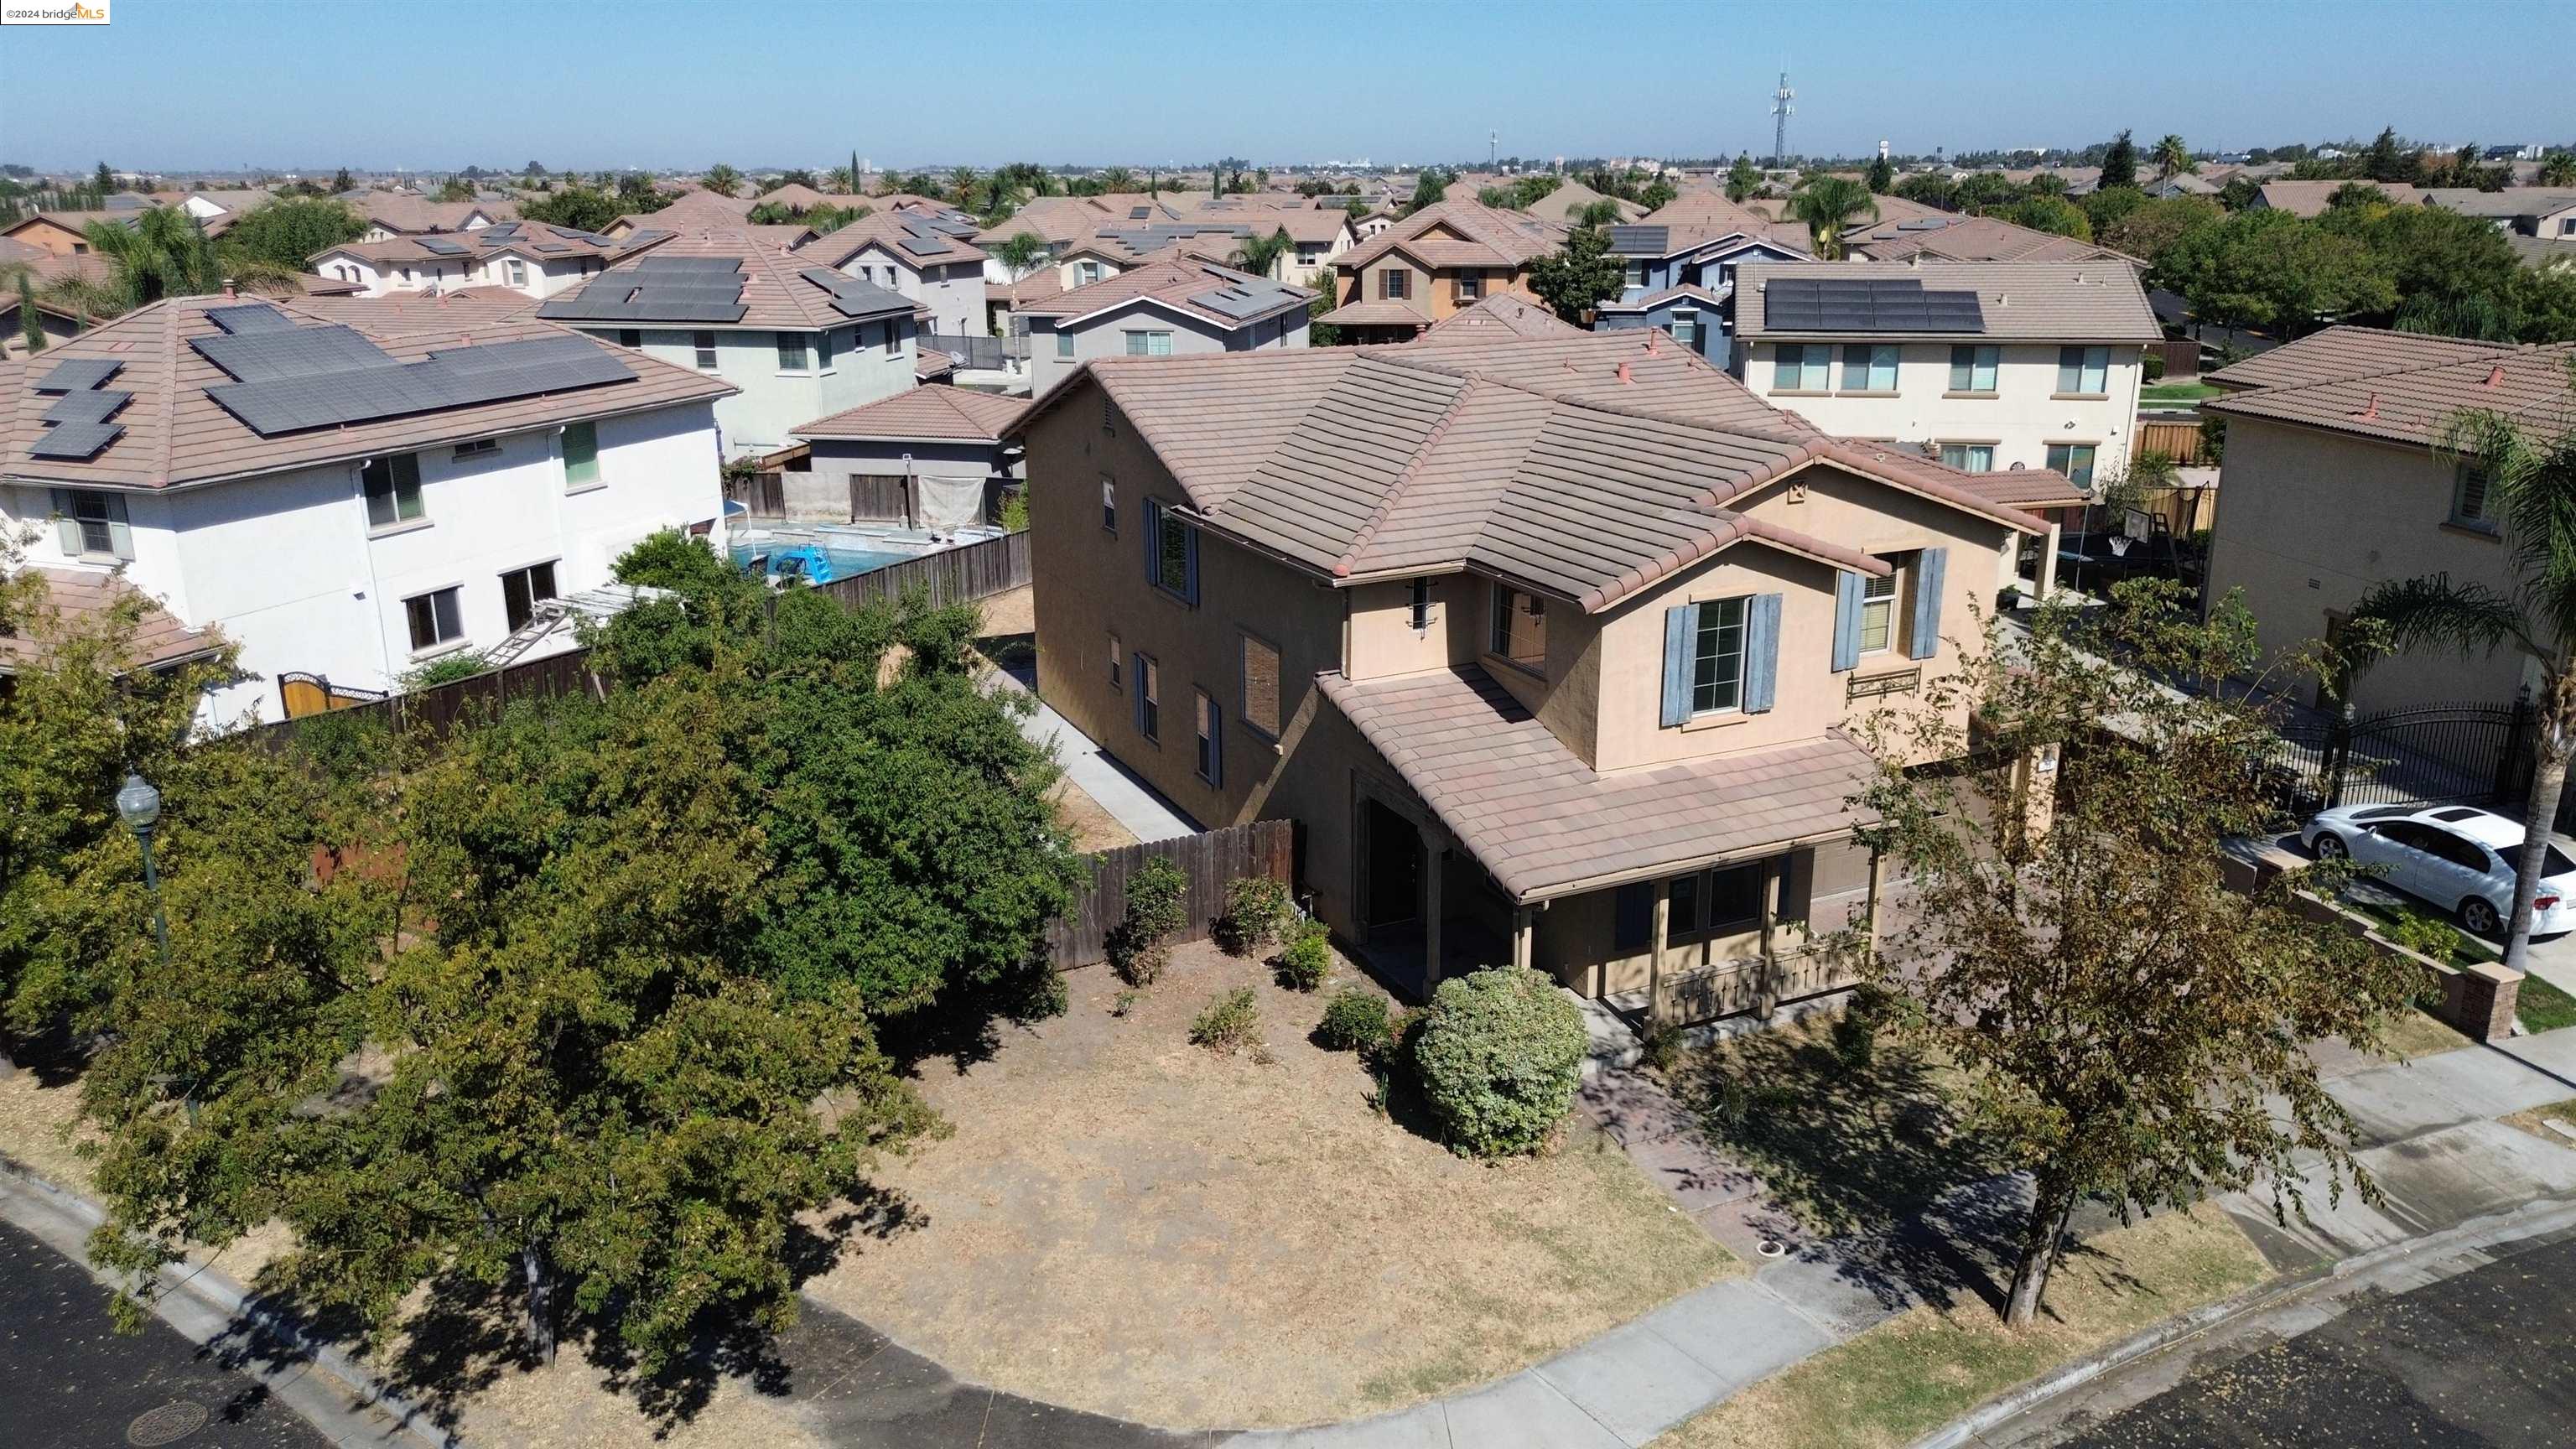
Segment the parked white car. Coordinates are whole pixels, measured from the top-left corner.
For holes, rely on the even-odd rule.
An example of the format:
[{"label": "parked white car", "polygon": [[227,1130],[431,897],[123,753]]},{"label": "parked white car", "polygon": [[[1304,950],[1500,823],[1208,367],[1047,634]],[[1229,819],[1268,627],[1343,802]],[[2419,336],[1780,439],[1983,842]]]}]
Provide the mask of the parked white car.
[{"label": "parked white car", "polygon": [[[2347,857],[2359,864],[2378,868],[2378,878],[2454,915],[2465,929],[2481,937],[2499,938],[2511,910],[2515,881],[2515,861],[2527,835],[2521,823],[2481,808],[2453,805],[2367,805],[2339,807],[2317,814],[2301,832],[2301,840],[2321,858]],[[2553,935],[2576,929],[2576,857],[2555,837],[2545,847],[2544,874],[2535,900],[2534,935]]]}]

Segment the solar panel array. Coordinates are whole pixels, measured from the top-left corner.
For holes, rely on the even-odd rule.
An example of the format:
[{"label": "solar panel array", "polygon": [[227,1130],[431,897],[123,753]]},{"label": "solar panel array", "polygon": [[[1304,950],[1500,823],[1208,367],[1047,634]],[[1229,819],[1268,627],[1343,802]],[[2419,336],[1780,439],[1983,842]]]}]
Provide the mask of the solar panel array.
[{"label": "solar panel array", "polygon": [[609,350],[579,337],[557,336],[442,350],[414,363],[399,363],[362,336],[344,327],[308,327],[190,339],[193,347],[238,381],[206,388],[207,395],[264,438],[319,427],[363,422],[634,380],[634,371]]},{"label": "solar panel array", "polygon": [[895,311],[909,311],[912,305],[909,299],[878,285],[825,268],[807,268],[800,272],[801,278],[831,294],[831,305],[835,311],[846,317],[863,318]]},{"label": "solar panel array", "polygon": [[1951,224],[1951,219],[1946,217],[1921,217],[1903,220],[1897,223],[1896,229],[1900,231],[1924,231],[1941,229]]},{"label": "solar panel array", "polygon": [[574,294],[547,301],[537,315],[548,320],[642,322],[739,322],[748,310],[741,297],[748,279],[739,258],[647,256],[636,264],[602,273]]},{"label": "solar panel array", "polygon": [[228,334],[262,331],[290,330],[298,325],[293,319],[264,303],[254,303],[235,306],[208,308],[205,315]]},{"label": "solar panel array", "polygon": [[36,392],[74,392],[94,388],[115,376],[125,366],[121,360],[104,358],[76,358],[59,363],[33,386]]},{"label": "solar panel array", "polygon": [[1642,256],[1664,256],[1668,250],[1670,227],[1661,225],[1629,225],[1608,227],[1609,249],[1612,254]]},{"label": "solar panel array", "polygon": [[89,459],[124,432],[122,425],[89,423],[60,424],[42,433],[29,449],[30,456],[78,461]]},{"label": "solar panel array", "polygon": [[916,234],[902,239],[899,244],[903,250],[921,256],[941,256],[952,250],[951,244],[942,238],[925,238]]},{"label": "solar panel array", "polygon": [[104,423],[129,402],[132,395],[126,391],[93,389],[66,393],[42,414],[42,422],[55,424],[78,423]]},{"label": "solar panel array", "polygon": [[418,243],[423,249],[442,256],[461,256],[470,255],[472,249],[464,245],[444,238],[424,236],[416,239]]},{"label": "solar panel array", "polygon": [[1191,304],[1212,310],[1238,321],[1263,314],[1302,299],[1298,293],[1276,283],[1255,283],[1230,285],[1187,297]]},{"label": "solar panel array", "polygon": [[1980,302],[1975,291],[1925,291],[1917,278],[1836,278],[1776,277],[1769,280],[1763,296],[1767,330],[1857,333],[1915,332],[1982,333],[1985,329]]}]

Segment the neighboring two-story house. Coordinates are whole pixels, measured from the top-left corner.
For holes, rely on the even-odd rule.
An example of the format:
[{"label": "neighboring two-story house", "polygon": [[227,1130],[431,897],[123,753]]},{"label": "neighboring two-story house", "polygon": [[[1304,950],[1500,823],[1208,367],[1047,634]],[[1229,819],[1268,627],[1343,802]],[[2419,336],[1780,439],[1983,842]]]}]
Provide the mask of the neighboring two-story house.
[{"label": "neighboring two-story house", "polygon": [[1748,214],[1740,220],[1712,217],[1697,221],[1613,226],[1608,231],[1611,253],[1621,259],[1624,270],[1622,292],[1595,307],[1595,330],[1606,331],[1652,328],[1667,333],[1681,344],[1724,368],[1730,357],[1736,267],[1745,262],[1797,263],[1808,260],[1808,251],[1774,236],[1771,228]]},{"label": "neighboring two-story house", "polygon": [[0,414],[0,526],[40,525],[25,564],[92,593],[113,574],[160,602],[153,642],[216,628],[240,645],[245,678],[206,700],[201,717],[218,726],[282,714],[285,675],[314,676],[338,692],[387,690],[411,668],[458,651],[498,647],[548,602],[607,586],[614,559],[651,531],[719,528],[722,504],[712,404],[732,390],[720,381],[538,323],[428,314],[422,304],[341,302],[327,316],[292,302],[193,296],[145,306],[9,369]]},{"label": "neighboring two-story house", "polygon": [[2127,466],[2143,375],[2142,350],[2162,336],[2133,268],[2125,263],[2068,262],[1745,264],[1736,269],[1734,373],[1765,398],[1838,436],[1920,447],[1965,472],[2052,469],[2084,487]]},{"label": "neighboring two-story house", "polygon": [[1176,252],[1021,307],[1017,314],[1028,321],[1032,397],[1041,397],[1090,359],[1117,356],[1165,357],[1203,353],[1306,348],[1311,292]]},{"label": "neighboring two-story house", "polygon": [[639,231],[622,239],[543,223],[507,221],[456,233],[411,235],[339,244],[315,254],[306,264],[314,274],[352,284],[358,296],[372,298],[411,292],[440,293],[475,287],[503,288],[537,300],[553,297],[605,269],[674,235],[668,231]]},{"label": "neighboring two-story house", "polygon": [[1585,996],[1651,1003],[1665,1020],[1718,1016],[1841,984],[1805,943],[1845,925],[1871,899],[1876,875],[1846,803],[1874,766],[1844,727],[1857,711],[1916,698],[1947,669],[2034,518],[1990,499],[1981,480],[1900,451],[1826,438],[1679,347],[1615,334],[1519,334],[1506,316],[1404,346],[1094,361],[1036,403],[1010,430],[1027,448],[1041,695],[1070,722],[1202,823],[1290,817],[1301,824],[1298,875],[1319,914],[1393,979],[1426,991],[1444,972],[1511,962],[1537,966]]},{"label": "neighboring two-story house", "polygon": [[913,300],[928,316],[928,331],[952,336],[985,335],[985,253],[958,234],[956,227],[927,214],[887,210],[860,219],[796,248],[797,255],[891,290]]},{"label": "neighboring two-story house", "polygon": [[[2481,409],[2516,417],[2545,434],[2571,424],[2567,368],[2576,343],[2539,349],[2342,325],[2309,335],[2208,376],[2232,393],[2201,404],[2227,423],[2225,459],[2208,565],[2208,596],[2242,595],[2268,653],[2292,652],[2335,635],[2358,599],[2376,584],[2440,573],[2510,594],[2517,581],[2507,530],[2476,461],[2447,455],[2440,445],[2446,423],[2461,412]],[[2362,713],[2437,703],[2504,705],[2537,677],[2537,662],[2511,648],[2490,653],[2424,649],[2384,658],[2355,680],[2352,704]]]},{"label": "neighboring two-story house", "polygon": [[1364,344],[1409,342],[1432,324],[1490,294],[1508,292],[1535,298],[1528,281],[1530,263],[1562,247],[1570,229],[1564,224],[1470,202],[1445,202],[1410,214],[1374,238],[1354,247],[1337,263],[1338,305],[1318,320],[1340,327],[1345,341]]},{"label": "neighboring two-story house", "polygon": [[536,313],[654,358],[716,376],[734,389],[715,408],[727,456],[768,453],[789,446],[796,425],[910,389],[916,382],[918,304],[899,293],[760,242],[738,229],[711,229],[673,237],[540,305]]},{"label": "neighboring two-story house", "polygon": [[518,213],[512,203],[479,201],[441,202],[413,193],[395,193],[370,190],[341,196],[366,221],[366,229],[358,239],[363,242],[382,242],[408,236],[460,234],[514,219]]}]

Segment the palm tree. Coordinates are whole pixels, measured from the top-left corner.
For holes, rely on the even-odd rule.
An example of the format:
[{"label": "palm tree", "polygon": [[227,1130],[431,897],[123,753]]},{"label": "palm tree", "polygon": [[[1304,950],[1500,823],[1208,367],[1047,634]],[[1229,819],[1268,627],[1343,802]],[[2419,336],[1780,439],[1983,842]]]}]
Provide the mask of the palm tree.
[{"label": "palm tree", "polygon": [[1234,265],[1247,272],[1275,279],[1282,261],[1293,250],[1293,240],[1283,228],[1278,228],[1266,236],[1256,233],[1246,235],[1240,239],[1232,255]]},{"label": "palm tree", "polygon": [[853,169],[848,166],[838,166],[827,172],[824,179],[826,189],[839,194],[854,194],[856,190],[856,183]]},{"label": "palm tree", "polygon": [[2154,147],[2153,158],[2158,168],[2160,180],[2170,180],[2174,175],[2193,171],[2197,169],[2182,137],[2174,133],[2166,133]]},{"label": "palm tree", "polygon": [[1587,228],[1612,226],[1618,224],[1621,218],[1617,200],[1605,197],[1588,204],[1572,214],[1569,219],[1577,226]]},{"label": "palm tree", "polygon": [[2549,154],[2542,160],[2538,175],[2541,184],[2552,188],[2576,186],[2576,152],[2560,151]]},{"label": "palm tree", "polygon": [[1010,272],[1012,281],[1016,281],[1040,260],[1048,255],[1047,243],[1036,234],[1024,231],[1013,234],[986,250]]},{"label": "palm tree", "polygon": [[727,163],[718,163],[706,169],[701,178],[702,185],[708,190],[717,194],[730,197],[735,195],[743,178],[740,172]]},{"label": "palm tree", "polygon": [[[2542,684],[2537,701],[2538,755],[2526,804],[2526,839],[2517,859],[2514,903],[2506,929],[2506,967],[2525,970],[2547,835],[2554,826],[2576,742],[2576,423],[2560,421],[2551,435],[2498,411],[2472,410],[2451,417],[2437,433],[2437,454],[2485,479],[2490,507],[2502,521],[2515,581],[2509,592],[2439,574],[2380,584],[2362,596],[2350,618],[2362,628],[2344,681],[2381,654],[2445,645],[2469,654],[2511,646],[2539,661]],[[2569,404],[2576,408],[2576,356],[2567,360]]]},{"label": "palm tree", "polygon": [[1841,260],[1845,254],[1843,235],[1856,219],[1864,217],[1874,223],[1880,214],[1876,201],[1861,182],[1829,175],[1818,177],[1802,186],[1791,198],[1792,217],[1808,225],[1816,256],[1821,260]]},{"label": "palm tree", "polygon": [[241,256],[220,256],[198,220],[180,208],[156,207],[141,213],[132,223],[93,222],[84,230],[91,249],[110,262],[110,276],[99,283],[67,276],[47,289],[48,298],[90,316],[113,317],[167,297],[215,293],[228,281],[252,291],[289,295],[298,289],[295,270]]},{"label": "palm tree", "polygon": [[1106,193],[1127,193],[1136,190],[1136,179],[1129,169],[1122,167],[1110,167],[1101,172],[1097,179]]}]

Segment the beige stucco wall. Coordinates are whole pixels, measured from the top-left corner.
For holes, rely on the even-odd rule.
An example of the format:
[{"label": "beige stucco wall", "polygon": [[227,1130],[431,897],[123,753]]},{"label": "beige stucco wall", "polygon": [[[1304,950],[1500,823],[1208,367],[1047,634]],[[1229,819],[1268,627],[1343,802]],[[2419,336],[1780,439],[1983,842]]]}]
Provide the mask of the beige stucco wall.
[{"label": "beige stucco wall", "polygon": [[[2329,613],[2347,612],[2376,583],[2439,573],[2505,590],[2513,581],[2506,545],[2500,538],[2448,525],[2456,472],[2428,448],[2390,444],[2251,418],[2230,417],[2209,569],[2209,595],[2215,601],[2235,591],[2255,617],[2267,659],[2303,650],[2325,635]],[[2354,704],[2361,713],[2431,703],[2502,704],[2511,701],[2529,666],[2513,651],[2464,657],[2452,650],[2428,650],[2383,660],[2357,681]],[[2305,703],[2312,695],[2310,678],[2283,679],[2279,686]]]}]

